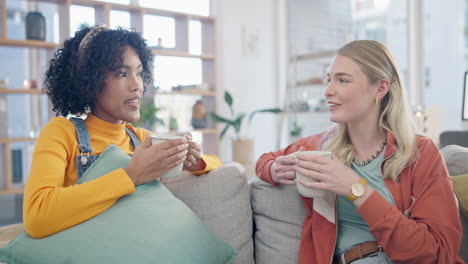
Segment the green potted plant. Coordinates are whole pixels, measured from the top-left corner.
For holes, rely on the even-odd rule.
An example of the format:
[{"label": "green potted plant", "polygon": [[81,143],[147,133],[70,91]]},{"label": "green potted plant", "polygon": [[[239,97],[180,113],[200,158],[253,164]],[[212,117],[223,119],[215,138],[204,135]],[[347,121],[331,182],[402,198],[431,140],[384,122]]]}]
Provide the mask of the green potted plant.
[{"label": "green potted plant", "polygon": [[294,120],[293,125],[293,126],[290,131],[291,141],[293,142],[297,141],[300,137],[302,133],[303,127],[296,121],[298,120]]},{"label": "green potted plant", "polygon": [[151,131],[154,131],[156,126],[159,125],[164,125],[164,121],[161,119],[157,117],[157,112],[161,110],[161,108],[155,106],[153,102],[149,101],[143,100],[140,106],[140,118],[138,121],[131,123],[135,126],[138,127],[142,127],[147,129]]},{"label": "green potted plant", "polygon": [[[225,90],[224,95],[224,100],[229,107],[231,115],[231,117],[223,117],[213,112],[209,113],[210,117],[216,122],[225,124],[225,125],[220,134],[220,139],[223,139],[226,133],[230,128],[234,129],[236,136],[232,141],[233,159],[234,160],[243,164],[247,163],[251,163],[253,159],[253,140],[249,139],[241,138],[240,134],[244,120],[245,122],[246,113],[241,113],[235,114],[233,107],[233,98],[229,92]],[[253,111],[250,114],[247,123],[249,126],[253,118],[257,113],[270,113],[277,114],[283,111],[279,108],[269,108],[265,109],[261,109]]]}]

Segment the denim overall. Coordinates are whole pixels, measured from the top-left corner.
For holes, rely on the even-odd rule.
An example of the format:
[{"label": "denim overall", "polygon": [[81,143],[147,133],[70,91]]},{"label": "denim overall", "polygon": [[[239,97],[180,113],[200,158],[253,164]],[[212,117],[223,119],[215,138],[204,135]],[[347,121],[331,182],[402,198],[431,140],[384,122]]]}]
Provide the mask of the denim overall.
[{"label": "denim overall", "polygon": [[[77,133],[80,152],[80,154],[76,156],[77,180],[80,179],[83,174],[100,155],[90,155],[93,151],[91,146],[89,134],[83,119],[74,117],[70,119],[74,125]],[[132,145],[134,149],[140,145],[140,142],[136,135],[129,128],[125,127],[127,133],[130,137]]]}]

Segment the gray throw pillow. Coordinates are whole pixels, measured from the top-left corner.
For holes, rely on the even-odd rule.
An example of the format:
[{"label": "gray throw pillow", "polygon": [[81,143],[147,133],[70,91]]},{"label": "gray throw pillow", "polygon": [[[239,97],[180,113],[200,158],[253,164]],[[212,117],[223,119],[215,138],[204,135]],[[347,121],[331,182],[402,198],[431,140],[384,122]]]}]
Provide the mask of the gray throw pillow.
[{"label": "gray throw pillow", "polygon": [[307,211],[295,186],[274,186],[256,178],[251,181],[252,208],[256,230],[255,233],[255,256],[256,264],[269,264],[273,263],[292,264],[297,264],[299,256],[299,248],[303,221],[307,215]]},{"label": "gray throw pillow", "polygon": [[162,182],[173,194],[194,211],[211,230],[238,251],[238,256],[234,259],[232,263],[239,264],[254,264],[253,254],[252,223],[252,213],[250,202],[249,188],[246,180],[244,168],[239,164],[234,162],[222,166],[204,175],[196,176],[184,171],[179,177],[170,179],[163,179]]},{"label": "gray throw pillow", "polygon": [[468,174],[468,148],[456,145],[448,145],[441,149],[441,153],[445,161],[450,174],[451,176],[457,175]]}]

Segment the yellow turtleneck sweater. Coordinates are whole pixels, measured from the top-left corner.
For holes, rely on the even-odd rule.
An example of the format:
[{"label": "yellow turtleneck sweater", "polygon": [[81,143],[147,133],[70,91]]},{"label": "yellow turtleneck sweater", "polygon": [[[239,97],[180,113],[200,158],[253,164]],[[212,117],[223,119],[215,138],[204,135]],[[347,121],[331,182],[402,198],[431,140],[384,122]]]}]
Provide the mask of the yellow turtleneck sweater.
[{"label": "yellow turtleneck sweater", "polygon": [[[23,219],[26,232],[34,238],[40,238],[48,236],[83,222],[101,213],[114,204],[119,198],[135,191],[135,186],[130,178],[123,169],[118,169],[95,180],[77,185],[76,155],[80,154],[75,128],[72,122],[62,117],[52,118],[42,130],[36,144],[29,176],[24,191]],[[114,124],[106,122],[90,114],[85,121],[90,138],[93,154],[100,154],[110,144],[118,145],[123,151],[129,154],[133,153],[133,149],[130,139],[125,130],[125,126],[129,127],[143,143],[148,131],[140,128],[135,128],[129,124]],[[201,155],[206,165],[205,170],[191,173],[202,174],[222,165],[218,157],[209,155]]]}]

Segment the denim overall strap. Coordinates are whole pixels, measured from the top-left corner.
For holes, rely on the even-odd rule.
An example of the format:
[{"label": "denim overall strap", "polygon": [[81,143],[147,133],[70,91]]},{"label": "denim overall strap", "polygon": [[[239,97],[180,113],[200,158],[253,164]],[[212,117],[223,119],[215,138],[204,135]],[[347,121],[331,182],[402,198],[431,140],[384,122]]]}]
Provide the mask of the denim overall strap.
[{"label": "denim overall strap", "polygon": [[77,134],[80,151],[80,153],[92,153],[93,151],[91,145],[90,140],[86,126],[84,123],[84,120],[80,118],[72,117],[70,120],[72,121],[75,127]]},{"label": "denim overall strap", "polygon": [[91,146],[90,139],[87,128],[85,124],[83,119],[73,117],[69,120],[71,120],[75,127],[77,134],[78,142],[79,146],[80,154],[76,156],[77,180],[78,180],[83,174],[99,156],[97,155],[90,155],[93,151]]},{"label": "denim overall strap", "polygon": [[[77,118],[71,118],[71,120],[75,126],[76,131],[80,150],[80,154],[76,156],[77,181],[91,165],[93,162],[99,158],[99,155],[91,155],[92,151],[89,134],[83,119]],[[137,137],[134,132],[126,127],[126,131],[130,138],[132,146],[135,148],[140,145],[140,141]]]},{"label": "denim overall strap", "polygon": [[141,142],[140,141],[133,131],[127,127],[125,127],[127,133],[130,137],[132,146],[133,146],[133,147],[135,151],[135,148],[139,146]]}]

